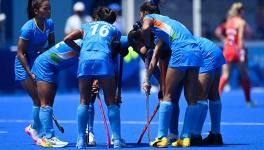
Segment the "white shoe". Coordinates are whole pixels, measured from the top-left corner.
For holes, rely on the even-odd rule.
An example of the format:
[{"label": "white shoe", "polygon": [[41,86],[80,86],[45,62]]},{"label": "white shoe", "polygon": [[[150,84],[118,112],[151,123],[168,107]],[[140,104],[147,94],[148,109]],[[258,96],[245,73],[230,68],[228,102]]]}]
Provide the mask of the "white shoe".
[{"label": "white shoe", "polygon": [[256,107],[257,104],[256,101],[250,100],[252,101],[246,102],[247,107],[253,108],[251,107]]},{"label": "white shoe", "polygon": [[42,143],[46,143],[46,146],[40,145],[44,147],[49,147],[60,148],[64,147],[68,145],[68,142],[65,142],[60,140],[56,137],[55,136],[51,138],[49,138],[49,139],[44,137],[40,140],[42,140]]},{"label": "white shoe", "polygon": [[125,140],[121,138],[122,139],[113,140],[113,147],[116,148],[122,148],[126,147]]},{"label": "white shoe", "polygon": [[95,146],[96,144],[94,134],[92,132],[88,132],[90,133],[86,134],[87,138],[87,145],[90,146]]},{"label": "white shoe", "polygon": [[35,129],[33,129],[31,123],[29,126],[25,128],[25,132],[32,138],[34,142],[36,142],[40,139],[38,135],[38,131]]}]

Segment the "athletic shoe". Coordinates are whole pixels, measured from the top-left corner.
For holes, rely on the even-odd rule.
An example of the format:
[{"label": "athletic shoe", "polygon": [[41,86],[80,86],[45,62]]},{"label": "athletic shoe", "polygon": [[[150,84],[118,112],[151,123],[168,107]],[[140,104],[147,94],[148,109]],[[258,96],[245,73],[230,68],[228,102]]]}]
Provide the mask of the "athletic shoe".
[{"label": "athletic shoe", "polygon": [[172,143],[172,146],[175,147],[190,147],[191,144],[190,139],[191,138],[185,138],[182,140],[183,139],[178,139],[177,141]]},{"label": "athletic shoe", "polygon": [[126,147],[125,140],[123,139],[116,139],[118,140],[114,140],[113,143],[113,147],[116,148],[122,148]]},{"label": "athletic shoe", "polygon": [[202,146],[203,145],[202,136],[201,135],[197,136],[192,135],[191,138],[191,146]]},{"label": "athletic shoe", "polygon": [[178,137],[178,135],[172,134],[172,133],[167,136],[167,137],[170,144],[176,141],[177,141]]},{"label": "athletic shoe", "polygon": [[44,138],[42,138],[38,139],[39,140],[35,143],[38,145],[46,148],[52,148],[52,145],[48,143],[47,142]]},{"label": "athletic shoe", "polygon": [[86,137],[87,141],[86,139],[87,143],[87,146],[95,146],[96,144],[94,134],[91,132],[90,132],[86,134]]},{"label": "athletic shoe", "polygon": [[78,137],[77,141],[76,146],[78,149],[85,149],[86,147],[86,142],[84,141],[88,141],[84,138]]},{"label": "athletic shoe", "polygon": [[44,147],[49,147],[60,148],[64,147],[68,145],[68,142],[65,142],[60,140],[56,137],[55,136],[51,138],[48,138],[44,137],[40,140],[43,140],[40,142],[47,144],[45,145],[40,145]]},{"label": "athletic shoe", "polygon": [[251,100],[252,101],[246,102],[247,107],[252,108],[252,107],[256,107],[257,103],[256,105],[256,102]]},{"label": "athletic shoe", "polygon": [[38,136],[38,131],[35,129],[33,129],[31,123],[29,126],[25,128],[25,132],[32,138],[34,142],[37,142],[40,138]]},{"label": "athletic shoe", "polygon": [[151,142],[150,145],[151,146],[153,147],[164,148],[168,147],[169,142],[167,137],[162,137],[164,138],[156,138],[155,141]]},{"label": "athletic shoe", "polygon": [[203,145],[223,145],[223,141],[222,136],[219,132],[219,134],[214,134],[210,131],[209,135],[204,139],[203,140]]},{"label": "athletic shoe", "polygon": [[[113,135],[111,135],[111,139],[110,144],[113,145],[114,145],[114,139]],[[125,142],[125,140],[121,138],[121,140],[124,144]]]}]

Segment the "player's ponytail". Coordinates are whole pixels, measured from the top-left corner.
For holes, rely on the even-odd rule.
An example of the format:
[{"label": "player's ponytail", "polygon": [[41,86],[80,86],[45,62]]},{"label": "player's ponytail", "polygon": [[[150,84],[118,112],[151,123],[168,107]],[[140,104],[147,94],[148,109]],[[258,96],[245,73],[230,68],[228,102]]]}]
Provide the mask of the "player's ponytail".
[{"label": "player's ponytail", "polygon": [[95,19],[99,21],[105,21],[111,24],[113,24],[116,20],[116,13],[112,10],[109,8],[103,7],[99,7],[96,11]]},{"label": "player's ponytail", "polygon": [[36,14],[35,14],[34,10],[37,9],[39,9],[41,5],[42,2],[46,0],[28,0],[27,12],[28,18],[29,19],[30,19],[34,18]]},{"label": "player's ponytail", "polygon": [[158,4],[157,6],[158,1],[154,1],[156,2],[146,2],[141,5],[140,10],[141,12],[146,11],[151,14],[160,14],[160,10]]},{"label": "player's ponytail", "polygon": [[237,16],[241,15],[241,14],[244,9],[244,7],[242,3],[240,2],[235,2],[237,3],[233,3],[229,11],[228,12],[228,18],[231,17]]}]

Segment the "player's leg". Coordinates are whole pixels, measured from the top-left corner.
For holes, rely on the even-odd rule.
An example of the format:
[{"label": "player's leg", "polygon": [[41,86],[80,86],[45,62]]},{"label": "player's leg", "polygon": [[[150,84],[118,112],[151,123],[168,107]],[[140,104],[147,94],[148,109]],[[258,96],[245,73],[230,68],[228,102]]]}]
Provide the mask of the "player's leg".
[{"label": "player's leg", "polygon": [[115,97],[116,85],[115,78],[113,77],[107,77],[99,80],[99,82],[102,88],[104,95],[105,102],[108,108],[108,116],[112,132],[114,143],[114,148],[118,148],[126,146],[121,137],[121,128],[120,111],[120,107],[118,106],[118,102],[116,102]]},{"label": "player's leg", "polygon": [[232,63],[228,63],[222,66],[222,75],[220,80],[219,89],[219,94],[221,95],[225,85],[226,85],[228,81],[230,76],[231,64]]},{"label": "player's leg", "polygon": [[168,138],[167,140],[168,130],[170,125],[171,117],[173,109],[172,99],[176,96],[174,96],[175,91],[183,79],[185,75],[185,71],[182,71],[177,68],[168,68],[166,76],[166,79],[164,96],[161,102],[160,101],[159,116],[158,136],[155,141],[151,142],[151,146],[156,147],[167,147],[168,145]]},{"label": "player's leg", "polygon": [[189,147],[190,145],[191,132],[194,126],[197,122],[197,115],[199,114],[199,110],[196,102],[197,97],[197,93],[198,79],[199,68],[194,67],[192,68],[187,68],[186,73],[184,80],[184,94],[188,104],[187,108],[186,108],[184,120],[182,132],[181,131],[180,138],[176,142],[172,143],[172,146],[177,147],[181,146],[184,147]]},{"label": "player's leg", "polygon": [[85,133],[88,121],[88,107],[90,102],[92,87],[92,80],[87,78],[84,78],[80,77],[79,80],[80,99],[80,104],[77,109],[77,119],[78,137],[76,145],[77,148],[81,149],[86,147],[86,133]]},{"label": "player's leg", "polygon": [[33,123],[27,127],[26,126],[25,131],[36,143],[39,138],[40,138],[39,135],[41,131],[42,126],[41,125],[40,118],[39,120],[40,103],[37,93],[37,88],[35,83],[32,79],[28,78],[29,79],[22,80],[21,83],[22,87],[24,88],[31,98],[33,102],[32,113],[33,119]]},{"label": "player's leg", "polygon": [[41,106],[39,116],[43,129],[43,135],[42,142],[38,143],[42,146],[45,147],[65,147],[68,143],[69,142],[64,142],[59,140],[55,135],[54,129],[53,126],[53,122],[52,118],[53,114],[53,105],[54,99],[56,94],[57,86],[55,83],[51,83],[44,81],[37,81],[38,96],[40,100],[41,104]]},{"label": "player's leg", "polygon": [[215,73],[213,82],[210,89],[208,93],[209,104],[209,108],[211,121],[211,130],[209,135],[203,140],[203,144],[206,145],[223,145],[223,141],[220,132],[221,116],[222,106],[218,89],[220,80],[221,72],[220,68],[219,70],[218,68]]},{"label": "player's leg", "polygon": [[238,70],[240,71],[241,77],[241,84],[245,95],[246,101],[248,106],[254,106],[255,104],[255,103],[251,101],[250,84],[248,73],[248,69],[247,68],[246,63],[238,62],[240,63],[237,63]]},{"label": "player's leg", "polygon": [[94,107],[94,103],[96,99],[96,95],[94,94],[92,95],[91,96],[91,102],[89,103],[88,110],[88,115],[89,117],[86,131],[87,137],[87,145],[90,146],[95,146],[96,144],[94,133],[93,126],[94,128],[94,118],[95,112]]},{"label": "player's leg", "polygon": [[200,111],[198,112],[201,114],[197,115],[198,117],[197,122],[194,127],[192,132],[191,145],[194,146],[198,146],[202,145],[202,138],[201,134],[204,122],[205,122],[206,117],[208,109],[208,104],[207,100],[208,96],[208,93],[211,87],[212,83],[214,79],[214,70],[211,71],[202,73],[200,73],[198,78],[199,82],[198,81],[197,96],[197,104]]}]

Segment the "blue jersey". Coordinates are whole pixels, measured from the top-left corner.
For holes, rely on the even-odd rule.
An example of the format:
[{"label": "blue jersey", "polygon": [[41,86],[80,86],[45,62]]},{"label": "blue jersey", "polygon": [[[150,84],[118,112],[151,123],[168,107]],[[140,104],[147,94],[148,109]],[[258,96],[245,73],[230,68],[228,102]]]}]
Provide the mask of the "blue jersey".
[{"label": "blue jersey", "polygon": [[[168,67],[176,68],[183,67],[199,67],[203,65],[203,61],[202,61],[200,48],[197,43],[197,42],[191,33],[184,25],[177,21],[169,18],[170,17],[160,15],[158,14],[149,14],[144,17],[144,19],[152,19],[152,23],[151,27],[150,27],[155,37],[155,38],[163,40],[169,46],[172,53],[170,59]],[[161,51],[167,50],[166,48],[162,48]]]},{"label": "blue jersey", "polygon": [[[74,64],[76,64],[78,61],[79,52],[75,50],[70,47],[64,42],[62,41],[51,48],[39,56],[38,57],[36,61],[45,61],[53,65],[53,68],[55,68],[59,70],[62,70],[71,66]],[[75,42],[77,45],[81,47],[82,45],[82,40],[75,40]]]},{"label": "blue jersey", "polygon": [[149,14],[145,16],[144,19],[153,19],[153,26],[151,26],[151,29],[155,36],[156,36],[161,39],[165,42],[170,46],[173,44],[176,49],[182,46],[188,45],[189,44],[196,43],[196,42],[191,33],[184,25],[177,21],[169,18],[169,17],[157,14]]},{"label": "blue jersey", "polygon": [[[104,21],[97,21],[93,22],[83,25],[81,29],[83,30],[83,45],[81,48],[81,54],[86,51],[95,51],[102,52],[108,55],[108,56],[112,56],[111,43],[114,39],[115,40],[119,41],[121,36],[121,32],[115,26]],[[97,58],[98,54],[93,56],[90,55],[84,59],[89,60],[99,59],[101,58]],[[83,58],[81,55],[81,59]]]},{"label": "blue jersey", "polygon": [[83,44],[81,48],[79,64],[78,73],[78,77],[83,77],[92,78],[96,76],[97,78],[101,78],[112,76],[114,76],[114,63],[112,57],[111,41],[119,41],[120,39],[121,33],[115,26],[104,21],[96,21],[84,25],[82,26],[83,36]]},{"label": "blue jersey", "polygon": [[[75,64],[77,64],[78,60],[79,52],[73,49],[66,44],[62,41],[51,48],[36,58],[36,59],[32,68],[32,72],[36,77],[36,81],[45,81],[51,83],[57,83],[57,79],[58,73],[62,70],[70,67]],[[77,40],[75,41],[80,47],[82,44],[82,40]]]},{"label": "blue jersey", "polygon": [[26,56],[29,66],[31,66],[38,55],[37,53],[38,51],[43,49],[48,39],[49,34],[53,32],[54,32],[54,24],[52,20],[50,19],[45,20],[44,25],[44,30],[42,31],[37,25],[35,19],[32,19],[28,21],[22,26],[20,36],[21,39],[28,40],[28,46],[25,48],[25,52]]}]

